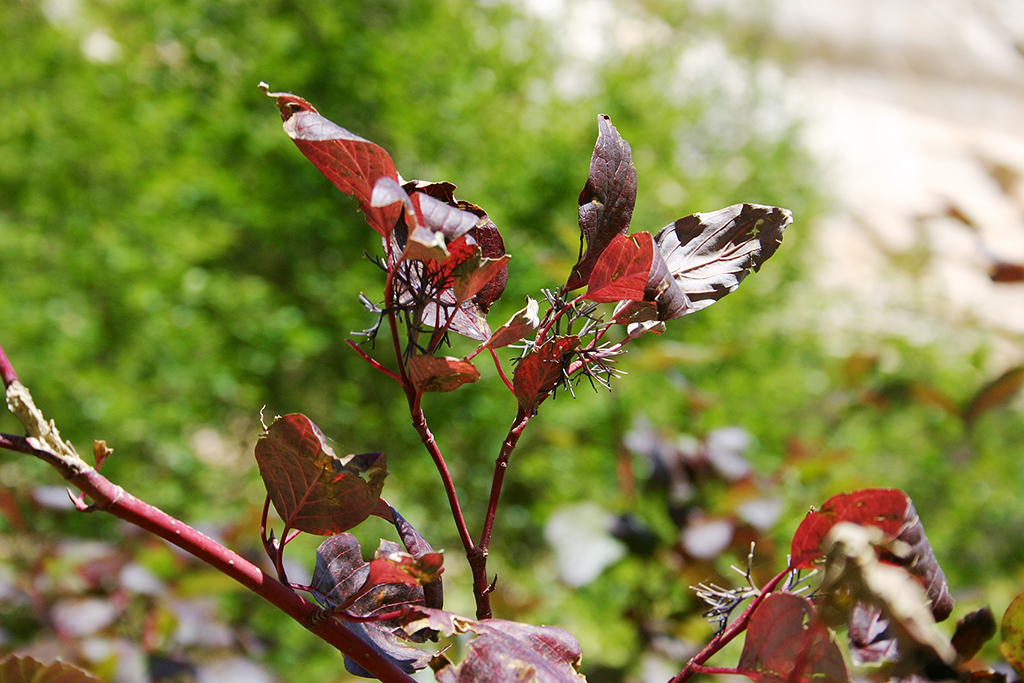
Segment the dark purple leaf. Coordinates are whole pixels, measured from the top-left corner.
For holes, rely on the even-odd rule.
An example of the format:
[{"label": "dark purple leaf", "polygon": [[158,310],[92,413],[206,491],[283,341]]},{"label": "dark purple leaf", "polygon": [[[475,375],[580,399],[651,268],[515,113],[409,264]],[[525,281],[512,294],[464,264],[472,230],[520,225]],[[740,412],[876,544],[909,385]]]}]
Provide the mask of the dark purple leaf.
[{"label": "dark purple leaf", "polygon": [[[432,546],[423,537],[407,520],[392,507],[391,511],[394,524],[401,540],[408,553],[415,557],[420,557],[426,554],[434,553]],[[429,608],[441,609],[443,605],[443,583],[440,575],[434,580],[423,585],[425,606]]]},{"label": "dark purple leaf", "polygon": [[850,644],[850,652],[853,663],[861,666],[878,664],[899,660],[898,645],[895,635],[890,628],[888,620],[884,618],[879,607],[858,601],[850,612],[848,632]]},{"label": "dark purple leaf", "polygon": [[811,601],[804,597],[788,593],[773,593],[766,598],[753,613],[749,623],[743,649],[737,668],[739,672],[759,683],[847,683],[849,676],[843,656],[837,644],[833,641],[831,632],[818,616]]},{"label": "dark purple leaf", "polygon": [[631,150],[629,144],[621,137],[608,116],[603,114],[598,117],[599,133],[592,157],[587,182],[579,197],[579,224],[587,246],[585,252],[581,249],[582,254],[571,274],[567,283],[567,290],[576,289],[588,283],[594,266],[603,252],[616,236],[627,234],[635,203],[637,187],[636,171],[631,162]]},{"label": "dark purple leaf", "polygon": [[966,615],[958,621],[956,629],[951,642],[959,657],[966,661],[971,659],[981,650],[982,646],[996,634],[997,626],[993,613],[989,607],[985,606]]},{"label": "dark purple leaf", "polygon": [[422,608],[409,608],[403,618],[406,629],[412,631],[430,628],[449,635],[472,632],[478,635],[468,645],[464,660],[457,667],[440,654],[441,665],[432,664],[438,683],[478,683],[494,681],[543,681],[547,683],[579,683],[583,680],[578,670],[582,655],[578,641],[568,631],[556,627],[531,625],[499,619],[475,621],[447,612]]},{"label": "dark purple leaf", "polygon": [[[424,605],[423,588],[419,585],[408,585],[404,583],[387,583],[374,585],[370,577],[371,573],[370,563],[364,562],[358,541],[349,533],[329,537],[319,546],[311,586],[319,595],[325,607],[350,604],[347,609],[349,613],[361,617],[387,614],[405,606]],[[367,642],[385,657],[408,673],[424,668],[431,655],[401,641],[410,640],[396,618],[383,620],[361,623],[341,622],[351,631]],[[376,554],[377,560],[401,550],[398,544],[382,540]],[[346,669],[355,675],[370,677],[355,661],[346,658]],[[420,634],[415,640],[422,642],[430,634]]]},{"label": "dark purple leaf", "polygon": [[282,118],[285,131],[304,155],[340,190],[356,199],[370,226],[385,238],[390,234],[400,214],[400,207],[393,205],[374,207],[370,202],[374,187],[378,180],[385,177],[397,180],[398,174],[392,159],[383,148],[346,130],[322,116],[306,100],[289,93],[272,93],[262,82],[259,87],[267,95],[275,99]]},{"label": "dark purple leaf", "polygon": [[261,475],[276,510],[289,528],[320,535],[330,535],[353,528],[367,518],[377,505],[387,472],[385,456],[379,453],[337,456],[318,427],[302,414],[291,414],[276,419],[258,439],[255,452]]},{"label": "dark purple leaf", "polygon": [[746,204],[738,204],[714,212],[694,214],[678,220],[662,229],[655,238],[670,274],[685,297],[685,301],[678,301],[678,294],[670,287],[665,287],[661,297],[666,297],[665,311],[660,313],[660,319],[666,320],[702,309],[736,289],[749,272],[756,271],[780,246],[783,229],[793,221],[790,212],[776,207]]}]

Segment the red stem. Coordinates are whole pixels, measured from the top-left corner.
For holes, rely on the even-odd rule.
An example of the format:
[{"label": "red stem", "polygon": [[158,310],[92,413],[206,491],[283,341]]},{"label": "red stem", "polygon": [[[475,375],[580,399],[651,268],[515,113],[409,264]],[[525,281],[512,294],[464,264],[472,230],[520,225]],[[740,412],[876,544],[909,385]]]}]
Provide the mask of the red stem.
[{"label": "red stem", "polygon": [[488,507],[482,532],[475,551],[469,558],[474,580],[474,592],[476,599],[478,620],[492,618],[489,595],[494,585],[488,582],[486,563],[488,555],[488,548],[491,538],[502,486],[509,460],[525,427],[529,422],[531,415],[521,406],[502,446],[496,461]]},{"label": "red stem", "polygon": [[404,383],[403,382],[402,378],[397,374],[383,366],[375,359],[370,356],[357,344],[350,340],[346,340],[346,343],[354,350],[369,364],[375,369],[383,373],[400,384]]},{"label": "red stem", "polygon": [[468,556],[474,552],[475,548],[459,503],[453,480],[433,435],[428,425],[421,404],[422,394],[408,387],[406,391],[411,414],[413,426],[419,435],[422,443],[432,458],[441,478],[461,541]]},{"label": "red stem", "polygon": [[0,345],[0,379],[1,377],[5,388],[10,386],[14,382],[18,380],[18,377],[6,354]]},{"label": "red stem", "polygon": [[68,481],[92,499],[94,509],[102,510],[131,523],[172,543],[230,577],[276,606],[316,635],[348,656],[381,681],[387,683],[415,683],[413,679],[384,658],[366,643],[335,620],[325,620],[314,626],[312,618],[320,609],[239,555],[157,508],[136,498],[85,464],[74,466],[65,459],[49,451],[33,448],[24,437],[0,435],[0,447],[33,455],[49,463]]},{"label": "red stem", "polygon": [[745,630],[754,612],[779,583],[783,581],[793,568],[787,568],[765,584],[757,595],[739,617],[732,622],[726,629],[704,646],[669,683],[683,683],[698,673],[702,673],[699,669],[703,668],[703,664],[733,639]]},{"label": "red stem", "polygon": [[508,378],[505,373],[495,350],[493,349],[489,349],[491,355],[496,367],[498,374],[506,386],[513,395],[515,395],[515,390],[514,385]]}]

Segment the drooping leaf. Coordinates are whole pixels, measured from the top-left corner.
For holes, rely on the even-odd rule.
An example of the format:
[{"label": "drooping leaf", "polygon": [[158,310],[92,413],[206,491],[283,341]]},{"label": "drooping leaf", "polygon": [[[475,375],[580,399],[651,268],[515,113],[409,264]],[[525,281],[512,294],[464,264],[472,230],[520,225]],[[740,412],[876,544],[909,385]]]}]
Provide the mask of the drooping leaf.
[{"label": "drooping leaf", "polygon": [[416,355],[408,359],[407,366],[410,377],[416,389],[425,392],[447,392],[452,391],[465,384],[477,381],[480,376],[479,372],[471,362],[463,359],[448,357],[440,357],[429,355]]},{"label": "drooping leaf", "polygon": [[449,636],[469,632],[475,633],[476,637],[467,645],[465,659],[456,666],[440,654],[431,663],[438,683],[478,683],[494,681],[542,681],[546,683],[581,683],[586,680],[578,671],[582,655],[578,641],[567,630],[549,626],[536,626],[499,619],[490,619],[477,621],[439,610],[413,607],[406,610],[403,618],[407,632],[433,628]]},{"label": "drooping leaf", "polygon": [[493,335],[482,345],[487,348],[495,349],[504,347],[519,341],[535,331],[540,326],[538,301],[528,297],[528,305],[515,313],[510,320],[496,330]]},{"label": "drooping leaf", "polygon": [[1005,611],[1001,623],[1001,637],[1000,652],[1010,665],[1016,670],[1019,675],[1024,676],[1024,592],[1015,597]]},{"label": "drooping leaf", "polygon": [[473,238],[480,247],[482,258],[494,260],[505,258],[506,262],[471,299],[472,303],[483,313],[487,313],[491,306],[502,296],[508,281],[507,257],[503,240],[497,227],[491,220],[486,212],[478,206],[464,201],[460,201],[456,204],[460,209],[473,213],[478,217],[477,225],[469,231],[469,236]]},{"label": "drooping leaf", "polygon": [[50,664],[44,664],[31,657],[11,654],[0,659],[0,683],[100,683],[100,679],[96,678],[85,671],[70,664],[58,661]]},{"label": "drooping leaf", "polygon": [[603,252],[595,264],[589,280],[589,286],[585,298],[597,302],[638,301],[643,300],[650,273],[655,251],[653,237],[649,232],[630,235],[617,235]]},{"label": "drooping leaf", "polygon": [[635,203],[637,187],[636,170],[631,163],[631,150],[629,144],[621,137],[608,116],[603,114],[598,117],[599,133],[592,156],[587,182],[579,197],[579,224],[586,247],[568,279],[567,290],[576,289],[588,283],[593,268],[603,252],[616,236],[627,234]]},{"label": "drooping leaf", "polygon": [[[423,588],[416,581],[382,582],[394,578],[379,572],[375,580],[371,578],[371,564],[363,560],[358,542],[352,534],[344,533],[327,538],[317,550],[317,559],[311,584],[325,607],[348,605],[347,612],[360,617],[388,614],[406,606],[424,605]],[[357,635],[397,666],[408,673],[424,668],[430,658],[430,654],[402,642],[410,639],[395,617],[390,619],[359,623],[343,621],[344,626]],[[391,553],[400,553],[400,546],[382,539],[374,560],[381,560]],[[346,669],[355,676],[372,677],[354,661],[346,658]],[[415,638],[415,642],[423,642],[429,634],[422,634]]]},{"label": "drooping leaf", "polygon": [[959,620],[951,642],[959,657],[965,661],[971,659],[980,651],[984,644],[996,634],[997,625],[990,607],[986,606],[969,613]]},{"label": "drooping leaf", "polygon": [[513,384],[516,396],[521,406],[530,413],[563,381],[564,375],[563,364],[567,356],[576,350],[579,345],[579,338],[573,335],[554,337],[529,350],[516,366],[513,377]]},{"label": "drooping leaf", "polygon": [[355,198],[371,227],[382,236],[387,237],[398,219],[402,208],[396,205],[374,207],[370,202],[374,186],[380,178],[385,177],[397,180],[399,176],[390,155],[381,147],[348,131],[320,115],[315,108],[303,99],[292,94],[270,92],[266,84],[261,83],[260,88],[266,94],[275,99],[282,118],[285,131],[304,155],[334,184],[343,192]]},{"label": "drooping leaf", "polygon": [[841,650],[833,640],[831,632],[817,615],[812,602],[807,598],[789,593],[772,593],[760,604],[751,617],[737,670],[757,683],[845,683],[850,680]]},{"label": "drooping leaf", "polygon": [[985,412],[996,408],[1006,403],[1016,395],[1024,385],[1024,366],[1018,366],[1008,370],[998,377],[982,387],[970,401],[963,413],[965,423],[970,426]]},{"label": "drooping leaf", "polygon": [[748,204],[738,204],[714,212],[694,214],[680,219],[662,229],[655,238],[670,274],[687,300],[679,303],[673,289],[667,288],[661,296],[674,299],[658,317],[665,320],[694,312],[712,304],[737,288],[746,275],[757,270],[780,247],[783,230],[793,221],[790,212],[781,208]]},{"label": "drooping leaf", "polygon": [[817,559],[823,556],[828,550],[824,542],[833,526],[840,522],[849,522],[865,526],[873,526],[883,531],[889,539],[894,539],[902,530],[911,503],[909,498],[903,491],[896,489],[866,489],[835,495],[824,503],[820,509],[812,510],[801,522],[791,541],[791,563],[794,568],[810,569]]},{"label": "drooping leaf", "polygon": [[477,225],[476,215],[434,198],[425,192],[415,191],[410,194],[394,179],[385,177],[378,180],[374,188],[370,203],[375,207],[384,207],[400,203],[404,211],[404,247],[401,252],[401,259],[443,261],[449,256],[447,245],[457,240]]},{"label": "drooping leaf", "polygon": [[276,419],[258,439],[255,452],[261,475],[277,512],[290,528],[319,535],[335,534],[352,528],[367,518],[377,505],[387,472],[385,456],[379,453],[337,456],[318,427],[303,414],[291,414]]}]

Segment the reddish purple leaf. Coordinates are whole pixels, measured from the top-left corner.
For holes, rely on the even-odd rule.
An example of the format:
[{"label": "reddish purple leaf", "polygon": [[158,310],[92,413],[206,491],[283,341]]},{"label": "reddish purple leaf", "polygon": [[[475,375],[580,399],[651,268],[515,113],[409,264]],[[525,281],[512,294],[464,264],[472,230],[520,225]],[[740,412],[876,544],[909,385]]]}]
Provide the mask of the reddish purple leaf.
[{"label": "reddish purple leaf", "polygon": [[[391,613],[405,607],[424,605],[423,588],[414,582],[381,583],[371,580],[371,563],[364,562],[358,541],[351,534],[345,533],[327,538],[317,550],[317,560],[310,586],[319,594],[318,599],[326,608],[348,604],[346,612],[359,617],[369,617]],[[406,672],[411,673],[425,667],[431,655],[402,642],[410,639],[421,643],[431,635],[425,632],[411,639],[402,628],[397,618],[393,617],[388,619],[359,623],[343,621],[345,626]],[[375,560],[400,551],[400,545],[381,539]],[[356,675],[371,677],[357,664],[346,657],[346,670]]]},{"label": "reddish purple leaf", "polygon": [[[432,546],[423,537],[397,510],[392,507],[390,509],[393,522],[401,540],[408,553],[417,558],[427,554],[434,553]],[[443,605],[443,583],[439,574],[435,580],[423,584],[425,607],[441,609]]]},{"label": "reddish purple leaf", "polygon": [[680,219],[659,231],[655,238],[667,269],[678,287],[678,291],[666,283],[660,273],[652,273],[651,283],[663,291],[655,298],[659,303],[659,319],[667,320],[705,308],[737,288],[746,275],[756,270],[780,247],[783,230],[793,221],[790,212],[776,207],[746,204],[738,204],[714,212],[694,214]]},{"label": "reddish purple leaf", "polygon": [[289,93],[273,93],[261,82],[260,89],[269,96],[275,98],[287,133],[306,157],[334,184],[343,192],[355,198],[371,227],[385,238],[392,231],[402,209],[395,205],[376,207],[371,205],[372,190],[379,179],[385,177],[397,180],[398,174],[392,159],[383,148],[346,130],[319,114],[315,108],[302,98]]},{"label": "reddish purple leaf", "polygon": [[773,593],[766,598],[753,613],[749,623],[743,650],[737,668],[739,672],[759,683],[845,683],[850,680],[842,653],[832,638],[832,633],[818,616],[811,601],[804,597],[786,593]]},{"label": "reddish purple leaf", "polygon": [[585,298],[596,302],[643,301],[650,274],[655,251],[653,237],[650,233],[643,232],[632,235],[617,235],[603,252],[593,268]]},{"label": "reddish purple leaf", "polygon": [[541,681],[553,683],[579,683],[582,679],[578,671],[582,655],[578,641],[567,630],[549,626],[536,626],[499,619],[489,619],[477,621],[439,610],[413,607],[404,610],[403,621],[408,632],[429,629],[437,630],[449,636],[469,632],[477,634],[467,647],[465,659],[458,665],[454,665],[442,655],[438,655],[441,665],[432,664],[438,683],[479,683],[485,681]]},{"label": "reddish purple leaf", "polygon": [[959,657],[966,661],[971,659],[980,651],[984,644],[992,638],[997,633],[997,625],[993,613],[989,607],[985,606],[966,615],[957,622],[957,626],[951,642]]},{"label": "reddish purple leaf", "polygon": [[447,392],[452,391],[465,384],[477,381],[481,375],[472,363],[467,360],[449,357],[440,357],[429,355],[414,355],[407,362],[407,369],[414,386],[417,390],[425,392]]},{"label": "reddish purple leaf", "polygon": [[337,456],[318,427],[302,414],[291,414],[276,419],[259,438],[255,450],[261,476],[276,510],[289,528],[320,535],[330,535],[353,528],[367,518],[377,505],[387,472],[385,456],[379,453]]},{"label": "reddish purple leaf", "polygon": [[579,338],[575,336],[559,336],[551,339],[531,349],[519,362],[514,371],[513,384],[516,396],[523,408],[532,413],[537,407],[564,379],[564,363],[567,357],[575,351],[579,345]]},{"label": "reddish purple leaf", "polygon": [[599,133],[592,157],[587,182],[579,197],[579,225],[587,245],[567,281],[567,290],[576,289],[588,283],[594,267],[603,252],[617,235],[627,234],[635,203],[637,187],[636,170],[631,163],[631,150],[629,144],[621,137],[608,116],[603,114],[598,117]]},{"label": "reddish purple leaf", "polygon": [[908,514],[912,508],[910,499],[904,492],[897,489],[866,489],[848,493],[844,493],[831,497],[819,510],[812,510],[802,521],[794,535],[791,545],[791,563],[794,568],[811,568],[829,549],[822,546],[832,527],[839,522],[849,522],[865,526],[872,526],[881,529],[889,539],[894,539],[902,530]]}]

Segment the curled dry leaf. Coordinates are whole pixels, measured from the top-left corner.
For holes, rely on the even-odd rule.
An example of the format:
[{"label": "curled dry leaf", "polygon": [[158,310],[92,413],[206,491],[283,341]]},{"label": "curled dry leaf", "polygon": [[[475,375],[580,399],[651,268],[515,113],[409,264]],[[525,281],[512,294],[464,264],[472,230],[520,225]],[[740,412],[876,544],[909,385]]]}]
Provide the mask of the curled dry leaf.
[{"label": "curled dry leaf", "polygon": [[631,149],[628,143],[621,137],[608,116],[603,114],[598,117],[599,133],[592,156],[588,178],[578,200],[581,236],[586,242],[586,251],[581,250],[581,255],[567,282],[567,290],[576,289],[588,283],[595,265],[604,251],[616,237],[627,233],[635,204],[637,188],[636,170],[631,163]]},{"label": "curled dry leaf", "polygon": [[304,155],[340,190],[356,199],[368,222],[375,231],[385,237],[393,230],[402,208],[390,205],[379,207],[371,205],[371,197],[375,185],[380,178],[398,179],[398,173],[390,156],[383,148],[339,126],[319,114],[315,108],[302,98],[289,93],[271,92],[265,83],[260,83],[260,89],[267,95],[275,99],[282,118],[285,131]]},{"label": "curled dry leaf", "polygon": [[385,456],[379,453],[337,456],[318,427],[303,414],[291,414],[276,419],[257,440],[255,454],[261,474],[274,507],[289,528],[320,535],[330,535],[351,529],[367,518],[375,510],[387,473]]},{"label": "curled dry leaf", "polygon": [[466,649],[466,656],[460,664],[454,666],[444,655],[437,655],[430,663],[438,683],[478,683],[484,681],[543,681],[553,683],[579,683],[586,680],[577,672],[583,655],[578,642],[568,631],[556,627],[531,625],[499,619],[476,621],[447,612],[411,606],[405,610],[402,618],[407,631],[415,632],[424,629],[433,629],[450,636],[470,632],[477,634]]}]

